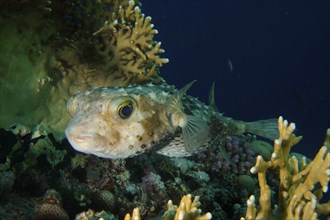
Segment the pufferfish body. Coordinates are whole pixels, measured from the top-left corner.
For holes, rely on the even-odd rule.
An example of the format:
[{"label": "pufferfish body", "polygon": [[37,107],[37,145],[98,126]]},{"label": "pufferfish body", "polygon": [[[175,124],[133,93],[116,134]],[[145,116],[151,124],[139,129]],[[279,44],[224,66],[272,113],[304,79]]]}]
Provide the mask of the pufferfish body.
[{"label": "pufferfish body", "polygon": [[145,152],[152,151],[171,157],[184,157],[207,148],[216,141],[229,135],[250,132],[272,139],[276,135],[277,121],[272,119],[246,123],[242,121],[237,121],[224,116],[217,111],[214,101],[213,88],[210,93],[210,106],[206,105],[197,99],[185,94],[195,81],[178,90],[166,84],[158,85],[148,84],[141,86],[115,87],[100,87],[82,92],[69,99],[67,103],[67,108],[72,118],[65,131],[66,136],[74,149],[87,154],[93,154],[100,157],[115,159],[131,157]]}]

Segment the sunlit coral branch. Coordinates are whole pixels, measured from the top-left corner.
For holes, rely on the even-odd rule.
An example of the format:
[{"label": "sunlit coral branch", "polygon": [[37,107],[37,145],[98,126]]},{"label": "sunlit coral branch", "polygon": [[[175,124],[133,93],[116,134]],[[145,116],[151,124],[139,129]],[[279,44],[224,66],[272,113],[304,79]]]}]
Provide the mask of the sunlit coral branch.
[{"label": "sunlit coral branch", "polygon": [[[163,217],[164,220],[168,220],[172,219],[177,220],[208,220],[212,219],[212,215],[209,212],[204,215],[201,215],[202,211],[199,207],[201,204],[199,200],[199,196],[196,196],[192,202],[192,198],[191,193],[187,195],[183,196],[180,203],[178,207],[173,205],[171,199],[168,203],[168,209],[165,213]],[[176,209],[174,218],[173,219],[174,209],[175,211]]]},{"label": "sunlit coral branch", "polygon": [[[201,215],[202,211],[200,208],[199,210],[199,208],[201,204],[199,200],[199,196],[196,196],[192,202],[192,198],[191,194],[189,194],[182,197],[179,207],[175,206],[171,200],[168,201],[168,209],[164,214],[162,218],[164,220],[208,220],[212,219],[212,215],[209,212],[204,215]],[[141,220],[139,208],[134,208],[131,218],[130,214],[126,214],[124,220]]]},{"label": "sunlit coral branch", "polygon": [[[179,206],[173,205],[172,200],[169,200],[167,205],[168,207],[167,211],[164,214],[162,218],[164,220],[208,220],[212,219],[212,215],[209,212],[201,216],[202,210],[199,208],[201,204],[199,200],[199,196],[196,196],[193,201],[192,198],[191,193],[182,197],[181,201]],[[96,219],[93,217],[99,217],[98,219],[107,215],[104,211],[96,213],[92,210],[88,210],[87,212],[83,212],[77,215],[75,219],[78,220],[83,220]],[[132,215],[126,213],[124,220],[142,220],[139,208],[135,208],[132,213]],[[101,219],[106,219],[105,217]]]},{"label": "sunlit coral branch", "polygon": [[[260,154],[257,158],[255,166],[251,168],[251,173],[258,173],[258,177],[260,189],[259,208],[256,208],[254,196],[251,196],[247,202],[247,206],[246,217],[241,219],[247,219],[251,220],[256,219],[269,219],[276,216],[276,219],[316,219],[318,215],[328,215],[330,212],[330,203],[318,204],[318,202],[322,197],[322,193],[313,190],[316,185],[320,184],[324,193],[328,190],[328,184],[330,177],[330,155],[328,149],[330,132],[328,128],[325,144],[319,151],[313,161],[306,166],[306,159],[303,158],[302,166],[300,168],[298,162],[295,156],[290,157],[290,149],[299,142],[302,137],[296,137],[293,133],[295,129],[295,125],[284,120],[281,116],[278,121],[278,125],[280,137],[274,141],[274,151],[270,161],[264,161]],[[279,205],[275,214],[272,211],[270,199],[271,199],[271,192],[266,179],[266,171],[269,169],[279,169],[279,177],[280,181],[279,192]]]},{"label": "sunlit coral branch", "polygon": [[94,33],[94,37],[100,40],[100,44],[96,44],[99,52],[102,56],[108,59],[105,63],[108,69],[116,70],[118,74],[126,76],[128,81],[137,80],[146,81],[152,77],[156,77],[158,68],[169,61],[168,59],[160,58],[158,54],[165,52],[160,47],[160,43],[156,43],[153,39],[158,32],[151,23],[151,17],[143,15],[140,8],[136,6],[134,1],[129,1],[127,8],[120,7],[118,11],[118,19],[105,24],[101,29]]},{"label": "sunlit coral branch", "polygon": [[135,208],[133,211],[132,216],[131,218],[130,214],[126,214],[125,218],[123,219],[126,220],[141,220],[140,212],[138,208]]}]

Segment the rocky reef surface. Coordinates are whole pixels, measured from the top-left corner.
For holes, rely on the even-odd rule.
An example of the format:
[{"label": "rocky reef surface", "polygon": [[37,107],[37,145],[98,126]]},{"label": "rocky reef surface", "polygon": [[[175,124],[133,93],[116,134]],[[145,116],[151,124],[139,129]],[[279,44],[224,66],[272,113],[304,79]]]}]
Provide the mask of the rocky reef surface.
[{"label": "rocky reef surface", "polygon": [[[32,133],[16,133],[12,130],[0,129],[0,145],[1,149],[0,166],[0,215],[5,219],[123,219],[130,219],[130,210],[134,210],[132,219],[182,219],[174,217],[180,213],[189,213],[191,219],[238,219],[246,214],[246,219],[256,219],[259,215],[266,219],[270,219],[275,216],[279,219],[303,219],[308,216],[329,215],[330,202],[321,203],[323,193],[327,191],[329,177],[330,155],[328,151],[330,136],[329,130],[323,147],[312,162],[299,154],[290,154],[290,148],[302,139],[293,135],[293,125],[281,119],[280,122],[284,129],[279,138],[275,140],[274,149],[269,162],[265,162],[260,154],[254,167],[250,160],[255,156],[255,150],[269,143],[257,141],[252,136],[230,136],[223,143],[187,158],[172,158],[152,153],[140,155],[129,159],[115,160],[104,159],[91,155],[80,154],[72,149],[67,141],[58,142],[51,133],[34,138]],[[191,198],[191,194],[196,196],[194,203]],[[260,195],[259,203],[254,199]],[[225,149],[226,155],[219,153]],[[195,204],[193,209],[188,204]],[[172,205],[179,204],[181,199],[180,207]]]},{"label": "rocky reef surface", "polygon": [[[144,219],[159,218],[165,213],[169,198],[177,205],[183,195],[190,193],[195,196],[200,196],[202,210],[211,212],[214,219],[236,219],[243,215],[245,202],[249,195],[257,189],[257,179],[250,175],[248,169],[236,170],[242,162],[226,164],[220,156],[208,161],[199,154],[212,154],[211,149],[207,152],[197,154],[189,158],[171,158],[155,154],[145,154],[124,160],[109,160],[90,155],[81,154],[73,150],[67,141],[57,142],[52,134],[43,135],[37,138],[32,139],[32,133],[22,135],[1,129],[1,155],[0,184],[1,188],[0,215],[6,217],[5,219],[29,219],[33,218],[42,219],[38,216],[55,215],[51,212],[60,213],[62,220],[69,216],[71,220],[79,213],[91,209],[97,212],[104,210],[122,220],[124,215],[137,207]],[[224,146],[225,148],[236,147],[243,153],[238,153],[233,149],[233,157],[246,157],[244,152],[247,148],[253,152],[250,142],[243,137],[229,137]],[[226,168],[220,172],[212,168],[222,162]],[[212,151],[218,152],[217,148]]]}]

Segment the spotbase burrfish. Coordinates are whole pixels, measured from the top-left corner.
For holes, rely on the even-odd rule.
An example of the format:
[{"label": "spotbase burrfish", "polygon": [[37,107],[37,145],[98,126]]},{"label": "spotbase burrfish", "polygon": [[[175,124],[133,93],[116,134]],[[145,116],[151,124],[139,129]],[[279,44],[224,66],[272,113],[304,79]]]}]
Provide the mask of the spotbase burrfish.
[{"label": "spotbase burrfish", "polygon": [[214,100],[214,89],[213,85],[210,94],[210,106],[206,105],[197,99],[185,94],[194,81],[179,90],[166,84],[158,85],[149,84],[137,86],[119,87],[101,87],[81,92],[67,101],[67,108],[72,118],[65,131],[66,136],[74,149],[81,152],[106,158],[117,159],[131,157],[147,151],[153,151],[171,157],[180,157],[189,156],[208,147],[212,144],[230,135],[248,132],[272,139],[277,135],[277,119],[262,120],[254,122],[243,122],[226,117],[217,111]]}]

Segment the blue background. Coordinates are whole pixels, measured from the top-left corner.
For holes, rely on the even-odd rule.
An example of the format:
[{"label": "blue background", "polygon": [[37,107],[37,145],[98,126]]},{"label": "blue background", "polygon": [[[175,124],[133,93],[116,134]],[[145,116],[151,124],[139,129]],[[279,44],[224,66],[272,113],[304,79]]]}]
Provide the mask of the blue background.
[{"label": "blue background", "polygon": [[[281,115],[291,122],[295,122],[297,129],[296,133],[304,137],[301,143],[292,150],[313,158],[323,143],[326,129],[330,126],[330,6],[329,1],[300,1],[288,2],[260,1],[248,2],[218,1],[168,1],[142,0],[142,11],[147,15],[152,17],[152,21],[159,33],[156,40],[162,42],[162,48],[166,50],[162,57],[170,58],[170,62],[161,68],[161,74],[168,83],[181,87],[195,79],[199,80],[188,93],[199,98],[204,102],[208,102],[208,94],[211,83],[215,80],[216,86],[216,102],[220,111],[233,118],[248,121],[277,117]],[[228,68],[228,58],[233,63],[233,69],[231,73]]]}]

